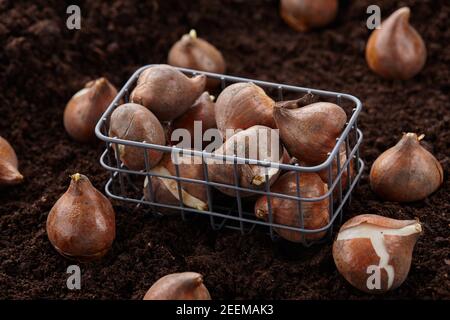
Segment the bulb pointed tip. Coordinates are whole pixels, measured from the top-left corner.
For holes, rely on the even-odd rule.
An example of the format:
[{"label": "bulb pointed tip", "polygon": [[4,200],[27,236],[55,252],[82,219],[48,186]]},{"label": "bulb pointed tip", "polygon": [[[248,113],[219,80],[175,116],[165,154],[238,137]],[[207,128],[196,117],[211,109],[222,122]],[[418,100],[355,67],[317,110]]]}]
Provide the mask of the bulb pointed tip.
[{"label": "bulb pointed tip", "polygon": [[194,39],[198,38],[197,37],[197,33],[195,29],[191,29],[189,33],[189,36]]},{"label": "bulb pointed tip", "polygon": [[404,7],[400,8],[396,11],[393,14],[394,17],[399,20],[406,22],[408,22],[410,18],[411,12],[410,8],[408,7]]},{"label": "bulb pointed tip", "polygon": [[406,6],[404,7],[403,7],[399,9],[398,10],[399,13],[403,15],[407,15],[409,16],[411,12],[410,8]]},{"label": "bulb pointed tip", "polygon": [[77,182],[81,179],[81,175],[80,173],[76,173],[71,176],[72,181]]}]

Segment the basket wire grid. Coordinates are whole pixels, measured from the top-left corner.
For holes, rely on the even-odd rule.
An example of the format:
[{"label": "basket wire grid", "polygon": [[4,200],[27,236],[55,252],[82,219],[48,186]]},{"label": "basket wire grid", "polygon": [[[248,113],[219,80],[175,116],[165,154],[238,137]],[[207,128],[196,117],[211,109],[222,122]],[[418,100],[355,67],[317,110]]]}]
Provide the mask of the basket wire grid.
[{"label": "basket wire grid", "polygon": [[[306,246],[332,239],[333,225],[341,223],[345,206],[351,202],[352,192],[359,180],[364,168],[364,163],[359,155],[359,149],[363,136],[357,125],[357,119],[362,107],[361,101],[352,95],[255,80],[182,68],[175,68],[189,76],[204,74],[208,78],[220,80],[222,91],[227,85],[238,82],[251,82],[276,95],[276,100],[281,101],[289,94],[298,96],[309,93],[340,105],[346,103],[350,104],[350,112],[346,110],[348,121],[342,133],[336,140],[336,144],[326,160],[320,165],[308,167],[297,164],[283,164],[228,155],[221,156],[224,160],[233,162],[234,168],[234,185],[213,182],[208,179],[208,159],[214,158],[213,154],[203,151],[181,149],[174,146],[165,146],[121,139],[108,136],[109,117],[122,101],[129,102],[129,95],[141,73],[153,65],[147,65],[136,71],[126,83],[109,106],[97,124],[95,131],[98,138],[105,142],[106,148],[99,159],[103,168],[110,172],[110,177],[105,186],[105,192],[111,198],[149,206],[154,213],[158,213],[159,208],[177,209],[184,221],[187,213],[208,215],[212,229],[218,230],[224,227],[240,230],[242,234],[249,233],[257,226],[264,226],[269,229],[270,236],[275,240],[278,236],[275,231],[276,228],[299,232],[302,236],[302,244]],[[204,180],[189,179],[179,176],[179,165],[175,164],[176,176],[161,175],[151,171],[147,150],[155,150],[163,152],[184,152],[202,158]],[[260,196],[283,198],[296,201],[299,221],[298,225],[294,226],[274,223],[271,204],[268,200],[268,221],[258,220],[252,210],[246,210],[240,193],[248,191]],[[179,206],[156,202],[153,198],[152,183],[147,183],[146,186],[150,199],[143,197],[143,186],[136,186],[135,177],[147,178],[156,177],[177,180]],[[328,182],[328,190],[324,195],[314,198],[301,198],[300,180],[301,173],[327,170]],[[329,198],[329,222],[323,227],[316,229],[305,229],[302,203],[322,201]],[[297,192],[295,196],[271,192],[267,168],[276,166],[283,171],[291,171],[296,173]],[[239,185],[239,174],[237,164],[252,163],[266,168],[265,188],[260,190],[244,188]],[[208,209],[204,211],[188,207],[183,202],[181,182],[201,184],[207,186],[207,201]],[[144,154],[145,170],[138,171],[127,168],[121,161],[118,153],[119,145],[141,148]],[[214,189],[218,187],[226,188],[235,192],[236,203],[232,205],[215,200]],[[310,240],[305,236],[318,233],[327,233],[321,240]],[[340,149],[343,144],[345,150],[346,160],[341,166]],[[347,174],[345,186],[341,181],[344,172],[350,173],[353,164],[355,175]],[[333,175],[333,166],[337,171]],[[135,192],[127,192],[128,188]]]}]

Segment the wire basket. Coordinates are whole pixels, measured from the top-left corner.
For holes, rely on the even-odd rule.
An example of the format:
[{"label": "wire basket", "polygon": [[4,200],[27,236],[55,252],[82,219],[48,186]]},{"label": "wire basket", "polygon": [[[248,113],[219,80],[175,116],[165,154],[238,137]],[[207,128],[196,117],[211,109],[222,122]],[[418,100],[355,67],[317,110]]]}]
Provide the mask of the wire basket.
[{"label": "wire basket", "polygon": [[[341,224],[344,210],[351,201],[352,193],[364,169],[364,163],[359,156],[359,148],[363,136],[357,125],[357,119],[362,107],[361,101],[352,95],[242,78],[181,68],[176,68],[188,76],[203,74],[212,79],[220,81],[222,91],[227,85],[238,82],[251,82],[261,87],[277,102],[309,93],[319,96],[321,100],[336,103],[346,111],[348,122],[325,162],[319,165],[311,167],[294,164],[285,164],[242,158],[235,156],[224,156],[223,158],[234,163],[235,185],[213,182],[208,179],[208,161],[202,161],[205,179],[197,180],[180,177],[177,164],[175,176],[156,174],[150,170],[147,150],[156,150],[162,152],[179,152],[185,150],[172,146],[164,146],[140,142],[124,140],[108,136],[110,115],[121,103],[129,101],[129,96],[140,74],[153,65],[147,65],[136,71],[126,83],[104,113],[96,127],[96,136],[106,143],[106,148],[99,159],[103,168],[110,172],[110,177],[105,186],[105,192],[110,198],[130,202],[148,207],[154,214],[159,214],[163,208],[177,210],[184,220],[190,215],[200,215],[208,217],[213,230],[228,228],[239,230],[243,234],[251,232],[257,227],[265,228],[274,240],[279,238],[277,230],[289,230],[301,234],[301,243],[306,246],[332,239],[334,224]],[[297,192],[296,196],[272,192],[267,178],[264,188],[259,190],[240,187],[237,177],[238,172],[237,167],[238,163],[253,163],[264,167],[277,166],[284,172],[295,172],[297,180]],[[258,196],[274,197],[296,201],[299,221],[294,225],[286,225],[274,223],[271,205],[268,200],[268,221],[261,220],[256,217],[253,209],[254,201],[242,197],[240,193],[249,191]],[[179,205],[171,205],[157,202],[152,196],[151,183],[145,184],[151,199],[144,197],[143,179],[157,177],[175,180],[179,193]],[[322,196],[315,198],[302,198],[299,181],[301,173],[326,172],[328,191]],[[328,199],[329,223],[317,229],[305,228],[302,207],[305,203],[322,201]],[[207,187],[207,201],[208,207],[206,211],[188,207],[182,201],[181,186],[182,182],[202,184]],[[142,149],[146,165],[144,170],[138,171],[127,168],[121,161],[118,154],[119,145],[131,146]],[[189,150],[190,154],[200,157],[204,160],[211,158],[213,154],[203,151]],[[226,188],[235,192],[235,197],[224,196],[217,188]],[[341,161],[341,148],[345,148],[345,162]],[[319,240],[307,235],[326,234]],[[354,174],[348,174],[345,183],[342,177],[344,172],[351,173],[353,169]]]}]

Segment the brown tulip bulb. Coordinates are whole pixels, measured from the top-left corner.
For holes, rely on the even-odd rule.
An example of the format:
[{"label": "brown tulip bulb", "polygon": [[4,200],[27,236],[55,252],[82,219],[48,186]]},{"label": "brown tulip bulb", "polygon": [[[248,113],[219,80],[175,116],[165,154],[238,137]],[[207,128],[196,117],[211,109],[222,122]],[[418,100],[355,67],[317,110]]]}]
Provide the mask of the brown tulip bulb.
[{"label": "brown tulip bulb", "polygon": [[410,269],[414,246],[422,230],[421,224],[415,220],[398,220],[370,214],[364,214],[355,217],[346,222],[341,228],[333,245],[333,256],[337,269],[348,282],[358,289],[370,293],[382,293],[399,287],[405,280]]},{"label": "brown tulip bulb", "polygon": [[310,29],[323,27],[333,22],[337,14],[338,8],[338,0],[281,0],[280,5],[280,12],[281,16],[286,23],[295,30],[301,32],[309,31]]},{"label": "brown tulip bulb", "polygon": [[14,150],[7,140],[0,136],[0,186],[5,185],[15,185],[21,183],[23,180],[23,176],[18,170],[18,160],[16,154]]},{"label": "brown tulip bulb", "polygon": [[273,115],[282,140],[290,155],[305,163],[310,166],[322,164],[326,159],[336,143],[336,138],[338,138],[342,132],[347,120],[346,112],[339,106],[335,104],[326,102],[320,102],[314,103],[304,106],[304,100],[301,99],[297,100],[281,102],[276,104],[274,110]]},{"label": "brown tulip bulb", "polygon": [[[267,127],[257,125],[237,133],[224,142],[222,146],[214,152],[214,158],[207,159],[208,169],[208,177],[210,181],[235,186],[235,174],[233,161],[223,160],[222,155],[233,157],[235,155],[240,158],[274,162],[275,163],[281,163],[283,159],[284,150],[279,138],[277,131]],[[276,180],[281,170],[277,167],[265,167],[252,163],[244,163],[238,162],[237,166],[238,184],[241,188],[256,189],[262,190],[265,186],[266,178],[270,179],[267,183],[271,184]],[[219,190],[228,195],[232,196],[236,196],[235,190],[225,187],[218,187]],[[252,191],[240,191],[240,196],[245,197],[253,195]]]},{"label": "brown tulip bulb", "polygon": [[176,273],[167,275],[161,278],[156,282],[153,285],[147,292],[142,300],[212,300],[209,292],[203,283],[203,278],[200,274],[192,272],[184,272],[182,273]]},{"label": "brown tulip bulb", "polygon": [[[191,137],[190,144],[187,148],[190,148],[199,150],[203,150],[209,143],[208,141],[203,141],[203,134],[209,129],[216,128],[214,97],[207,92],[204,92],[196,101],[188,111],[178,118],[171,122],[170,136],[175,129],[187,129]],[[196,144],[196,140],[199,142]]]},{"label": "brown tulip bulb", "polygon": [[60,197],[51,210],[48,216],[46,226],[48,238],[57,251],[64,256],[68,258],[80,261],[89,261],[97,259],[105,255],[110,248],[115,237],[115,213],[109,200],[92,185],[87,177],[77,173],[72,176],[70,185],[67,191]]},{"label": "brown tulip bulb", "polygon": [[224,140],[230,137],[226,135],[226,129],[233,130],[241,129],[244,130],[256,125],[261,125],[273,128],[276,128],[272,113],[275,102],[266,94],[262,88],[252,83],[235,83],[225,88],[218,97],[216,103],[216,112],[215,114],[217,126]]},{"label": "brown tulip bulb", "polygon": [[373,191],[385,200],[399,202],[409,202],[421,200],[425,198],[438,189],[443,182],[443,170],[438,160],[419,143],[422,138],[413,133],[406,133],[396,145],[382,153],[375,161],[372,166],[370,173],[370,184]]},{"label": "brown tulip bulb", "polygon": [[[214,46],[202,38],[197,37],[197,34],[195,30],[191,30],[188,34],[183,35],[181,39],[174,44],[170,50],[168,56],[168,63],[173,66],[221,74],[225,73],[226,69],[225,61],[220,51]],[[207,84],[208,88],[213,88],[220,84],[220,81],[213,79],[208,79]]]},{"label": "brown tulip bulb", "polygon": [[69,135],[74,139],[81,142],[88,142],[95,139],[95,126],[109,105],[117,95],[117,89],[105,78],[100,78],[96,80],[88,82],[83,89],[78,92],[71,98],[66,107],[64,113],[64,126]]},{"label": "brown tulip bulb", "polygon": [[137,103],[144,106],[153,112],[160,121],[170,121],[180,116],[189,109],[198,97],[205,91],[206,79],[206,75],[201,75],[189,78],[172,66],[166,65],[155,65],[146,69],[140,74],[135,87],[130,96],[131,102]]},{"label": "brown tulip bulb", "polygon": [[427,54],[425,45],[423,40],[419,33],[409,24],[410,10],[407,6],[397,10],[382,23],[379,29],[374,30],[369,39],[366,48],[366,59],[369,66],[374,72],[385,78],[390,79],[406,80],[411,78],[421,71],[425,64]]},{"label": "brown tulip bulb", "polygon": [[[302,228],[301,217],[298,210],[298,201],[294,200],[277,197],[275,195],[270,197],[273,223],[294,227]],[[328,197],[322,200],[311,202],[301,202],[300,207],[303,217],[303,228],[311,230],[319,229],[326,226],[329,221],[329,204]],[[305,198],[317,198],[326,194],[328,189],[319,176],[315,173],[299,173],[299,181],[300,197]],[[270,188],[271,192],[297,197],[297,180],[296,173],[292,171],[282,175]],[[294,242],[302,242],[305,240],[317,240],[323,237],[326,233],[325,231],[314,233],[304,233],[281,228],[273,228],[284,239]],[[259,218],[269,221],[269,208],[267,196],[262,196],[257,201],[255,205],[255,215]]]},{"label": "brown tulip bulb", "polygon": [[[148,178],[145,179],[144,186],[144,194],[146,200],[152,200],[157,203],[165,204],[180,207],[180,197],[177,180],[168,178],[164,178],[153,176],[151,178],[151,190],[148,186]],[[191,182],[180,182],[182,202],[184,206],[203,211],[208,210],[207,199],[207,187],[203,184]],[[204,170],[201,157],[197,157],[186,154],[179,155],[173,154],[176,163],[178,163],[179,177],[201,181],[204,181]],[[150,172],[155,174],[172,177],[177,177],[176,167],[173,161],[171,153],[166,153],[161,161],[156,167],[152,168]],[[170,208],[157,207],[158,211],[163,214],[178,213],[178,211]]]},{"label": "brown tulip bulb", "polygon": [[[161,124],[151,111],[140,105],[133,103],[128,103],[117,107],[111,115],[110,122],[109,136],[121,139],[160,145],[165,145],[165,133]],[[119,144],[118,151],[121,161],[129,168],[133,170],[141,170],[145,168],[144,148],[135,147]],[[154,167],[161,159],[164,153],[151,149],[147,149],[148,161],[150,167]],[[116,144],[112,146],[116,149]]]}]

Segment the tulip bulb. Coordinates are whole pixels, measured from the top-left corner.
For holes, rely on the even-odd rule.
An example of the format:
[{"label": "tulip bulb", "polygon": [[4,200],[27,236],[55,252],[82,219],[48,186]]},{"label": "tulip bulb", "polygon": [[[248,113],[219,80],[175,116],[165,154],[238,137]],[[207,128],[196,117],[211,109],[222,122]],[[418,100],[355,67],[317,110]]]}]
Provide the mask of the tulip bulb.
[{"label": "tulip bulb", "polygon": [[[111,115],[110,122],[109,136],[121,139],[161,145],[165,145],[166,140],[164,130],[161,124],[151,111],[140,105],[133,103],[128,103],[117,107]],[[120,159],[127,167],[133,170],[141,170],[145,168],[145,164],[144,149],[125,145],[118,145],[118,151]],[[146,150],[148,156],[149,166],[154,167],[161,159],[164,153],[151,149]],[[116,149],[116,144],[112,146]]]},{"label": "tulip bulb", "polygon": [[131,102],[137,103],[146,107],[161,121],[170,121],[180,116],[189,109],[201,93],[205,91],[206,79],[206,75],[201,75],[189,78],[172,66],[166,65],[155,65],[144,70],[139,77],[135,88],[130,95]]},{"label": "tulip bulb", "polygon": [[[145,179],[144,186],[144,194],[146,200],[151,200],[153,196],[153,202],[176,206],[180,206],[180,198],[177,179],[164,178],[153,176],[151,178],[151,190],[154,195],[149,195],[148,178]],[[207,199],[207,187],[203,184],[188,182],[180,182],[181,188],[181,195],[183,204],[188,207],[203,211],[208,210]],[[203,163],[201,158],[189,155],[174,155],[175,159],[178,163],[179,177],[204,181]],[[173,177],[177,176],[175,164],[170,153],[166,153],[161,161],[156,167],[152,168],[150,172],[155,174]],[[161,207],[157,209],[162,213],[171,213],[175,210]]]},{"label": "tulip bulb", "polygon": [[[242,158],[280,163],[283,161],[283,157],[284,151],[279,139],[277,131],[267,127],[258,125],[239,132],[234,135],[224,142],[222,146],[214,152],[214,159],[208,159],[208,176],[210,181],[235,186],[234,169],[234,165],[232,161],[223,161],[222,156],[236,156]],[[264,189],[266,181],[266,173],[270,185],[274,182],[278,176],[280,171],[278,167],[265,167],[250,163],[237,163],[238,185],[243,188],[256,189]],[[218,187],[219,190],[228,195],[235,196],[236,192],[232,189],[224,187]],[[241,191],[239,196],[244,197],[250,196],[254,193],[247,191]]]},{"label": "tulip bulb", "polygon": [[[298,201],[294,200],[270,196],[273,223],[294,227],[302,228],[301,217],[298,210]],[[329,201],[326,197],[324,200],[309,202],[301,202],[300,207],[303,217],[303,228],[312,230],[324,227],[329,223]],[[299,183],[300,197],[305,198],[317,198],[326,194],[328,189],[319,176],[315,173],[299,173]],[[296,172],[291,171],[283,175],[271,186],[270,191],[291,196],[298,196],[297,191],[297,181]],[[301,232],[280,228],[273,228],[284,239],[294,242],[302,242],[305,240],[318,240],[324,236],[326,232],[302,234]],[[257,201],[255,205],[255,214],[258,218],[269,221],[269,208],[267,196],[262,196]]]},{"label": "tulip bulb", "polygon": [[78,92],[71,98],[66,107],[64,113],[64,126],[69,135],[74,139],[81,142],[88,142],[94,140],[95,136],[95,126],[109,105],[117,95],[117,89],[105,78],[100,78],[96,80],[88,82],[83,89]]},{"label": "tulip bulb", "polygon": [[333,245],[333,257],[338,270],[347,281],[360,290],[370,293],[382,293],[399,287],[407,277],[411,264],[413,248],[422,230],[420,222],[413,220],[398,220],[370,214],[363,214],[355,217],[346,222],[341,228]]},{"label": "tulip bulb", "polygon": [[200,274],[192,272],[185,272],[181,273],[176,273],[167,275],[161,278],[153,284],[151,288],[147,292],[142,300],[211,300],[211,298],[208,290],[203,283],[203,278]]},{"label": "tulip bulb", "polygon": [[86,176],[77,173],[72,176],[70,185],[67,191],[60,197],[51,210],[47,218],[46,228],[48,237],[51,243],[59,253],[68,258],[80,261],[89,261],[97,259],[105,255],[110,248],[115,237],[115,213],[109,200],[94,187]]},{"label": "tulip bulb", "polygon": [[374,72],[388,79],[395,79],[406,80],[413,77],[422,70],[426,61],[427,54],[425,45],[423,40],[419,33],[409,24],[410,10],[407,6],[399,9],[392,14],[381,24],[380,29],[374,30],[368,41],[366,48],[366,59],[369,66]]},{"label": "tulip bulb", "polygon": [[15,185],[21,183],[23,180],[23,176],[18,170],[18,160],[16,154],[14,150],[7,140],[0,136],[0,186],[5,185]]},{"label": "tulip bulb", "polygon": [[332,150],[346,123],[347,119],[345,111],[339,106],[335,104],[326,102],[318,102],[305,105],[305,98],[301,98],[297,100],[281,102],[276,104],[273,113],[275,121],[280,133],[281,138],[290,155],[309,165],[319,165],[325,161]]},{"label": "tulip bulb", "polygon": [[252,83],[235,83],[225,88],[218,97],[216,103],[216,110],[215,114],[217,126],[224,140],[230,137],[226,135],[226,129],[233,130],[241,129],[244,130],[256,125],[261,125],[273,128],[276,128],[272,113],[275,102],[266,94],[262,88]]},{"label": "tulip bulb", "polygon": [[[195,30],[191,30],[188,34],[183,35],[180,40],[175,43],[170,50],[168,56],[168,63],[173,66],[221,74],[225,73],[226,65],[223,57],[220,51],[214,46],[205,40],[197,36],[197,32]],[[207,79],[207,85],[209,88],[213,88],[220,84],[220,81],[213,79]]]},{"label": "tulip bulb", "polygon": [[305,32],[315,28],[323,27],[331,23],[336,17],[338,9],[338,0],[281,0],[280,5],[280,15],[287,24],[295,30],[301,32]]},{"label": "tulip bulb", "polygon": [[373,191],[382,198],[389,201],[402,202],[409,202],[421,200],[425,198],[438,189],[443,182],[443,170],[438,160],[419,143],[422,138],[413,133],[406,133],[397,144],[380,155],[373,164],[370,173],[370,184]]},{"label": "tulip bulb", "polygon": [[23,180],[23,175],[19,172],[18,167],[19,163],[17,159],[16,153],[7,140],[1,137],[0,138],[0,186],[6,186],[20,184]]}]

